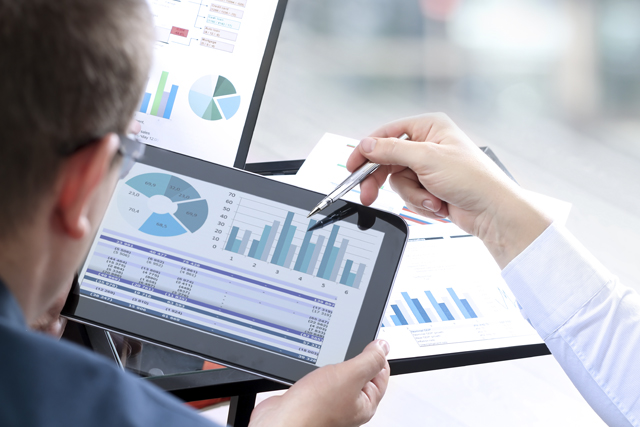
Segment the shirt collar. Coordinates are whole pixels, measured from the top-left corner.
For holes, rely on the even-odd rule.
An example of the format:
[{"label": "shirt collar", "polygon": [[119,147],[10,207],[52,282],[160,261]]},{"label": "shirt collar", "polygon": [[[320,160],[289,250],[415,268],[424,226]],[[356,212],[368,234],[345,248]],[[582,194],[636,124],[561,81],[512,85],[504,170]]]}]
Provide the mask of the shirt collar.
[{"label": "shirt collar", "polygon": [[0,279],[0,322],[7,323],[14,326],[25,327],[26,323],[21,309],[16,299]]}]

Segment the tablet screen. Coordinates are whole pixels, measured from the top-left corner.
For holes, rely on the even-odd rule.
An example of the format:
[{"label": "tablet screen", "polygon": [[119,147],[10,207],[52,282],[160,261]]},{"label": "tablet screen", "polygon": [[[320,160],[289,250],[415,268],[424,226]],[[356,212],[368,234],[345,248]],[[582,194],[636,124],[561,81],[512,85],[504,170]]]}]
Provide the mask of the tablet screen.
[{"label": "tablet screen", "polygon": [[[284,12],[284,0],[223,0],[201,1],[147,0],[153,15],[156,39],[153,66],[136,117],[143,127],[139,137],[146,143],[191,156],[227,165],[234,165],[247,120],[253,130],[250,108],[253,104],[260,105],[263,88],[258,82],[266,79],[272,54],[268,47],[270,43],[274,45]],[[282,13],[277,13],[280,4]]]},{"label": "tablet screen", "polygon": [[[106,326],[116,325],[120,313],[133,312],[155,320],[153,328],[161,338],[166,325],[178,325],[184,330],[197,331],[200,340],[215,336],[318,366],[339,362],[345,359],[386,233],[373,229],[362,231],[354,224],[343,221],[312,232],[306,230],[323,216],[307,219],[308,210],[239,190],[138,162],[126,178],[119,182],[79,277],[81,299],[88,299],[109,307]],[[134,331],[139,320],[132,324],[118,327]],[[89,316],[98,316],[96,305]],[[245,174],[255,180],[267,180]],[[375,332],[377,323],[370,326]],[[210,353],[219,354],[215,348]]]}]

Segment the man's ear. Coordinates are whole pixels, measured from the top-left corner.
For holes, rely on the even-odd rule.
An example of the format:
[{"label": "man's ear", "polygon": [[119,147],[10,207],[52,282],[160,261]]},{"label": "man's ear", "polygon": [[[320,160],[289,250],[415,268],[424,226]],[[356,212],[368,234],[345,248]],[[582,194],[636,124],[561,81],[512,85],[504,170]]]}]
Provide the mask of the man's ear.
[{"label": "man's ear", "polygon": [[59,177],[60,181],[56,204],[57,217],[63,230],[71,237],[77,239],[82,238],[92,230],[90,218],[91,205],[97,190],[109,173],[113,159],[117,152],[119,145],[119,139],[116,134],[111,133],[99,140],[83,148],[65,160],[61,168]]}]

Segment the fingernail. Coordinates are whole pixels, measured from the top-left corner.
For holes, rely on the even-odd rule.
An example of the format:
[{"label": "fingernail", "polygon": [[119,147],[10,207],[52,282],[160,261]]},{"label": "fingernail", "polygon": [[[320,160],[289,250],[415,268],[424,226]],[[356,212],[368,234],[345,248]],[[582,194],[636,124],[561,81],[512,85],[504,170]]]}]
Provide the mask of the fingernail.
[{"label": "fingernail", "polygon": [[367,137],[362,140],[361,143],[362,148],[365,153],[371,153],[374,149],[377,141],[373,138]]},{"label": "fingernail", "polygon": [[427,200],[423,201],[422,205],[424,208],[429,210],[433,212],[435,210],[434,203],[429,199],[425,199]]},{"label": "fingernail", "polygon": [[378,345],[383,349],[385,356],[388,355],[389,351],[390,351],[390,347],[387,341],[383,340],[378,340]]},{"label": "fingernail", "polygon": [[434,212],[435,215],[441,218],[445,218],[446,216],[437,212]]}]

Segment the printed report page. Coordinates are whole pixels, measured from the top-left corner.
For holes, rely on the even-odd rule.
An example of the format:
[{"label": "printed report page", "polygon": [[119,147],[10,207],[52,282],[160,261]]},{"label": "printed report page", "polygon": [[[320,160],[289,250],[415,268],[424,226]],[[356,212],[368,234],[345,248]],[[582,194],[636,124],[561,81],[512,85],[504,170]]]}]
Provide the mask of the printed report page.
[{"label": "printed report page", "polygon": [[410,225],[410,237],[378,335],[391,344],[390,360],[541,343],[543,342],[531,325],[521,315],[518,303],[501,276],[499,268],[479,239],[466,233],[453,224],[437,224],[406,210],[404,217]]},{"label": "printed report page", "polygon": [[156,39],[153,64],[148,83],[136,116],[143,128],[139,136],[145,143],[212,162],[232,166],[234,162],[277,6],[278,0],[225,0],[207,1],[185,0],[148,0],[153,14]]}]

